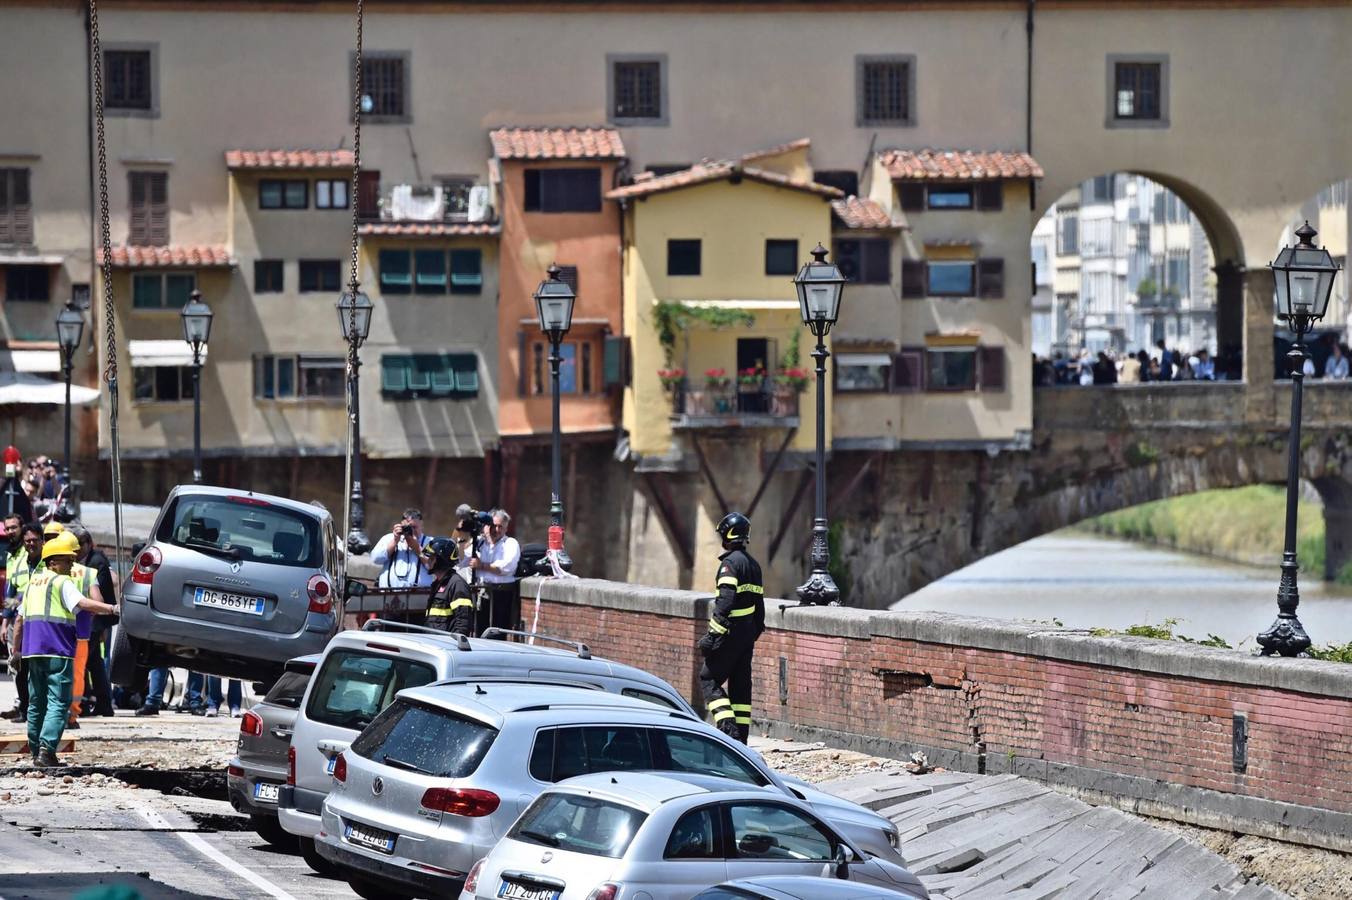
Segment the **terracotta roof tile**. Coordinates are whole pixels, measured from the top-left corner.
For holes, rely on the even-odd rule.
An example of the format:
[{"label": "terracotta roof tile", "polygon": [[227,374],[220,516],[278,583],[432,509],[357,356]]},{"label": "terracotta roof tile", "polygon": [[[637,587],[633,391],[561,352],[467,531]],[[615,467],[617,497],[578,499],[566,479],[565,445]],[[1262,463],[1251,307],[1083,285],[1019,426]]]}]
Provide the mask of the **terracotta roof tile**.
[{"label": "terracotta roof tile", "polygon": [[811,182],[797,181],[781,174],[728,161],[702,162],[690,168],[626,185],[608,192],[605,197],[612,199],[639,197],[740,176],[747,179],[776,186],[803,191],[834,199],[844,197],[843,192],[835,188]]},{"label": "terracotta roof tile", "polygon": [[489,133],[495,156],[502,160],[587,159],[612,159],[626,157],[626,152],[618,131],[612,128],[577,127],[569,128],[496,128]]},{"label": "terracotta roof tile", "polygon": [[453,222],[389,221],[366,223],[359,226],[359,233],[363,236],[439,237],[458,236],[498,236],[502,227],[497,223],[463,223]]},{"label": "terracotta roof tile", "polygon": [[[219,245],[178,245],[174,246],[116,246],[112,248],[112,265],[117,268],[193,268],[232,267],[238,264],[231,257],[226,247]],[[103,263],[103,253],[101,249],[97,253],[98,265]]]},{"label": "terracotta roof tile", "polygon": [[1043,168],[1026,152],[958,150],[894,150],[883,151],[882,160],[892,179],[938,180],[1043,178]]},{"label": "terracotta roof tile", "polygon": [[874,200],[850,196],[840,200],[833,200],[831,205],[835,217],[845,228],[869,230],[900,230],[902,226],[892,221],[888,212]]},{"label": "terracotta roof tile", "polygon": [[796,150],[809,148],[811,144],[810,138],[802,138],[757,151],[750,152],[741,156],[741,161],[746,162],[776,156],[791,152]]},{"label": "terracotta roof tile", "polygon": [[327,150],[295,149],[291,150],[226,150],[225,155],[227,169],[288,170],[351,168],[355,162],[352,150]]}]

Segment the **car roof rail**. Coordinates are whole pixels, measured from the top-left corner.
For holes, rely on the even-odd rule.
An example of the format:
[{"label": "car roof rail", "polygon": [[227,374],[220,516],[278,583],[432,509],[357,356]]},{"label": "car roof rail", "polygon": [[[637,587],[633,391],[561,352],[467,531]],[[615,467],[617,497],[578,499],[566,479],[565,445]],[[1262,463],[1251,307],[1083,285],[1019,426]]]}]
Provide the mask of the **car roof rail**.
[{"label": "car roof rail", "polygon": [[360,630],[369,632],[378,631],[413,633],[424,633],[442,637],[456,637],[458,650],[467,651],[474,649],[466,636],[457,632],[450,632],[416,624],[376,618],[368,620],[363,624]]},{"label": "car roof rail", "polygon": [[479,637],[490,639],[500,636],[516,636],[554,642],[574,648],[578,657],[582,659],[591,659],[592,655],[589,646],[584,643],[542,633],[537,633],[493,627],[489,627]]},{"label": "car roof rail", "polygon": [[599,691],[605,690],[599,685],[587,682],[562,679],[543,679],[525,676],[500,675],[475,677],[469,676],[461,676],[438,680],[425,687],[479,684],[517,684],[525,686],[573,687]]}]

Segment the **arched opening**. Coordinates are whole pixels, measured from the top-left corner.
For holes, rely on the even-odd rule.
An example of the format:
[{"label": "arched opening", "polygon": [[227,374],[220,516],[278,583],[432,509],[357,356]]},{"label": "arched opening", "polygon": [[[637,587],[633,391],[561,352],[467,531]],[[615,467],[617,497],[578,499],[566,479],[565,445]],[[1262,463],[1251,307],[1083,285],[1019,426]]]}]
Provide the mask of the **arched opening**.
[{"label": "arched opening", "polygon": [[[1349,279],[1343,270],[1336,276],[1326,315],[1306,338],[1310,358],[1305,367],[1305,377],[1318,380],[1348,380],[1352,365],[1349,355],[1349,320],[1352,316],[1352,299],[1349,295]],[[1294,230],[1307,221],[1319,232],[1314,243],[1326,247],[1337,263],[1346,269],[1352,211],[1349,201],[1352,179],[1332,183],[1301,204],[1296,216],[1289,220],[1273,253],[1295,241]],[[1274,372],[1279,379],[1289,377],[1284,356],[1295,338],[1285,324],[1274,318]]]},{"label": "arched opening", "polygon": [[[1031,345],[1040,362],[1035,376],[1039,385],[1152,380],[1241,380],[1243,355],[1242,252],[1238,234],[1227,216],[1204,193],[1179,180],[1155,173],[1117,172],[1089,178],[1064,193],[1048,207],[1033,230],[1030,246],[1034,271]],[[1101,353],[1114,363],[1107,373]]]}]

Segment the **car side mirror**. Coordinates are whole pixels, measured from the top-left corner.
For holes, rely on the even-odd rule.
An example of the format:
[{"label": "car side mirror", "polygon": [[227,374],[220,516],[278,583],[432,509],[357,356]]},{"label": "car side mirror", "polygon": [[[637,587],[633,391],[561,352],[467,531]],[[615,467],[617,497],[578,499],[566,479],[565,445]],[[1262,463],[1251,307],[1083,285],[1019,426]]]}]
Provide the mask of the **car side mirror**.
[{"label": "car side mirror", "polygon": [[344,587],[344,601],[356,598],[363,598],[367,592],[367,588],[364,583],[356,579],[347,578]]},{"label": "car side mirror", "polygon": [[837,844],[834,858],[835,866],[835,878],[842,880],[850,880],[849,863],[852,855],[844,843]]}]

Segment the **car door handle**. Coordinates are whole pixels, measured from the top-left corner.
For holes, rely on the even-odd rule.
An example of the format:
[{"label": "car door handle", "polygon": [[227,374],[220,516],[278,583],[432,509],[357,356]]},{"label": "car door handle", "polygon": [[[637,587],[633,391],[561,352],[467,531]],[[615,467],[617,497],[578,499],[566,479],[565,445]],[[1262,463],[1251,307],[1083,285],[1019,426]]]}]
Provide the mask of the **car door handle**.
[{"label": "car door handle", "polygon": [[293,729],[277,728],[271,729],[274,736],[280,739],[289,739],[293,733]]}]

